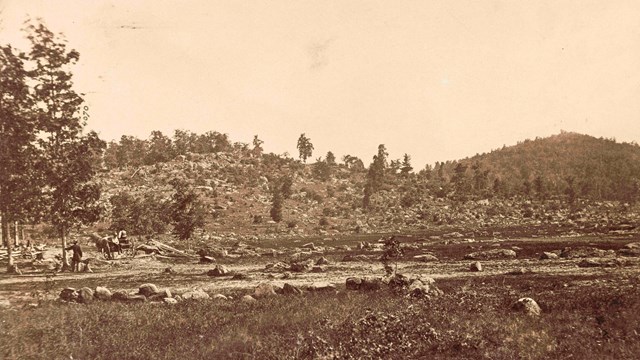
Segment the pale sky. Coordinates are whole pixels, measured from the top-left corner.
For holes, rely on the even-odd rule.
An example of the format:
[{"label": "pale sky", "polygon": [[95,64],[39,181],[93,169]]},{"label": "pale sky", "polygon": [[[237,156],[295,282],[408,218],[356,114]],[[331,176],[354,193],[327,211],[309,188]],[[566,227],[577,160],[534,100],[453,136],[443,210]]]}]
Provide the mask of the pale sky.
[{"label": "pale sky", "polygon": [[176,128],[201,133],[211,130],[228,133],[233,141],[250,143],[256,133],[264,142],[266,152],[297,154],[296,145],[299,134],[306,133],[315,147],[313,159],[332,151],[339,159],[346,154],[358,156],[368,165],[382,142],[394,160],[408,152],[416,172],[428,163],[462,158],[521,141],[559,133],[561,129],[629,142],[640,140],[640,0],[546,0],[330,1],[210,1],[202,0],[180,1],[52,1],[0,0],[0,43],[29,49],[20,30],[27,16],[42,18],[51,31],[64,33],[71,48],[80,51],[81,61],[72,69],[77,92],[84,93],[91,117],[87,125],[106,140],[119,139],[123,134],[146,138],[156,129],[171,137]]}]

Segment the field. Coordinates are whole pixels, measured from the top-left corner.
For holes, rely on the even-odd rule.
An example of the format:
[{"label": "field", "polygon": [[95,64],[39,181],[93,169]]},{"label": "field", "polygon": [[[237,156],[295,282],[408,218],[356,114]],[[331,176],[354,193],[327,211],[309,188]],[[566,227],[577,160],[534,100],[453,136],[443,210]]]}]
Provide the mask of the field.
[{"label": "field", "polygon": [[[197,257],[143,256],[106,261],[95,260],[93,273],[53,273],[25,260],[20,264],[23,276],[0,276],[0,298],[6,305],[0,312],[0,357],[6,359],[134,359],[217,358],[259,359],[302,358],[388,358],[547,359],[551,358],[630,359],[640,358],[640,258],[627,246],[640,240],[638,234],[598,237],[499,238],[431,237],[415,235],[398,237],[405,254],[391,260],[392,269],[410,278],[431,277],[442,293],[416,297],[386,286],[370,291],[345,289],[347,277],[385,277],[385,269],[378,259],[385,249],[378,242],[379,236],[314,239],[312,245],[306,239],[225,245],[229,256],[216,257],[216,263],[201,264]],[[213,298],[201,300],[185,300],[177,303],[97,301],[85,305],[57,300],[62,289],[103,286],[113,290],[124,289],[133,294],[143,283],[152,283],[161,289],[169,288],[174,296],[199,288]],[[286,283],[303,290],[301,295],[272,295],[252,302],[242,298],[263,282],[280,287]],[[329,261],[318,270],[278,271],[267,264],[316,262],[321,256]],[[534,299],[542,309],[539,317],[514,311],[511,305],[524,296]],[[464,259],[470,253],[499,249],[516,251],[514,258]],[[231,273],[215,277],[206,274],[217,265],[224,265]],[[322,292],[305,289],[327,282],[336,286]],[[430,254],[437,258],[425,263],[413,256]],[[470,264],[480,261],[483,271],[470,272]],[[557,254],[558,258],[540,260],[543,251]],[[88,256],[99,257],[87,244]],[[360,261],[343,261],[348,254]],[[216,293],[224,295],[226,299],[215,298]]]}]

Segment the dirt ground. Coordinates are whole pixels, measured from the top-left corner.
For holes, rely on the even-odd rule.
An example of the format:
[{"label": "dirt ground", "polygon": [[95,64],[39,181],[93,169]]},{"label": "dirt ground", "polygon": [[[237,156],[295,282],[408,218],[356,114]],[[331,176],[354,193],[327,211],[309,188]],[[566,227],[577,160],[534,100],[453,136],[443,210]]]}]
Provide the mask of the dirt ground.
[{"label": "dirt ground", "polygon": [[[167,287],[178,293],[191,289],[200,288],[212,295],[219,293],[226,294],[250,291],[261,282],[269,282],[281,286],[285,283],[304,287],[315,282],[328,282],[341,286],[349,276],[384,276],[384,267],[378,259],[382,252],[379,245],[368,249],[358,249],[359,241],[344,239],[327,239],[314,242],[316,249],[309,257],[315,261],[322,256],[330,262],[322,267],[324,272],[270,272],[266,270],[267,264],[289,261],[293,254],[300,252],[303,241],[262,244],[247,244],[249,248],[272,249],[276,256],[234,256],[217,258],[215,263],[200,263],[197,255],[189,258],[149,255],[132,257],[124,256],[114,260],[106,260],[88,244],[84,246],[85,258],[92,258],[93,273],[56,272],[51,269],[53,257],[61,252],[60,248],[51,247],[44,253],[45,261],[41,263],[27,259],[17,260],[23,275],[0,274],[0,302],[5,306],[18,307],[58,298],[60,291],[66,287],[74,288],[104,286],[110,289],[123,289],[133,291],[144,283],[153,283],[163,288]],[[530,278],[567,277],[566,286],[587,286],[600,279],[626,279],[640,275],[640,257],[622,256],[619,251],[629,244],[639,241],[640,234],[614,237],[597,237],[490,239],[431,240],[406,238],[401,241],[407,246],[404,257],[393,264],[399,273],[414,276],[428,276],[435,279],[456,278],[471,282],[490,276],[512,277],[525,275]],[[516,252],[516,258],[480,260],[482,271],[473,273],[468,267],[477,260],[463,259],[468,253],[494,249],[510,249]],[[573,249],[610,250],[606,254],[595,257],[587,251],[581,256],[540,260],[542,252],[559,252],[569,247]],[[246,275],[246,279],[234,280],[232,276],[212,277],[205,274],[217,264],[223,265],[232,272]],[[413,256],[426,253],[433,254],[439,260],[427,262],[414,261]],[[342,261],[347,254],[367,255],[367,261]],[[586,259],[605,260],[601,266],[585,267],[581,265]]]}]

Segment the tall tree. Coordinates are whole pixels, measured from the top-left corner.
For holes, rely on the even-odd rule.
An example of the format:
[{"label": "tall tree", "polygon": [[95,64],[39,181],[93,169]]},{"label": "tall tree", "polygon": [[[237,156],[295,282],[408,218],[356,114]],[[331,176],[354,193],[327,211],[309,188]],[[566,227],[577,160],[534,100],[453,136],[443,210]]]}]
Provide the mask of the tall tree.
[{"label": "tall tree", "polygon": [[80,116],[80,110],[83,100],[72,88],[72,73],[67,69],[78,61],[79,53],[74,50],[68,50],[63,35],[55,35],[42,23],[28,25],[28,37],[32,46],[29,56],[35,67],[29,74],[34,85],[33,97],[38,109],[38,117],[41,133],[39,137],[39,144],[43,151],[42,163],[47,175],[47,215],[59,234],[62,243],[63,269],[68,268],[66,253],[66,238],[69,232],[74,226],[91,223],[98,219],[101,211],[98,201],[100,197],[100,188],[92,180],[97,170],[98,160],[106,145],[93,131],[84,136],[82,132],[85,123]]},{"label": "tall tree", "polygon": [[170,209],[170,216],[173,227],[173,234],[177,236],[180,240],[186,240],[190,239],[195,231],[204,227],[205,223],[206,207],[196,192],[186,181],[178,179],[173,179],[171,183],[175,191],[172,197]]},{"label": "tall tree", "polygon": [[[40,198],[38,188],[36,173],[34,169],[37,150],[35,146],[36,140],[37,123],[32,113],[32,104],[27,83],[27,73],[24,66],[24,54],[16,53],[11,46],[0,46],[0,210],[2,239],[6,243],[8,251],[8,271],[13,270],[13,260],[11,252],[11,242],[9,238],[9,224],[15,221],[24,220],[36,210],[35,202]],[[33,186],[24,186],[26,183]]]},{"label": "tall tree", "polygon": [[312,156],[312,153],[314,149],[314,147],[310,140],[310,139],[305,136],[305,133],[302,133],[299,138],[297,143],[297,147],[299,151],[299,156],[306,164],[306,159]]},{"label": "tall tree", "polygon": [[411,165],[411,156],[406,153],[405,153],[403,157],[403,160],[401,166],[401,173],[406,176],[407,175],[413,170],[413,167]]}]

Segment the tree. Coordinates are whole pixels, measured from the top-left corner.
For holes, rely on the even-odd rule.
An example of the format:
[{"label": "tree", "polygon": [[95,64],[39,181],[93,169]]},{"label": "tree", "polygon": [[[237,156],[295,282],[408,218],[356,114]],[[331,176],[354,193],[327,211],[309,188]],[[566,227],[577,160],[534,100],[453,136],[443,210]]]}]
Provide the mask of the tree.
[{"label": "tree", "polygon": [[405,153],[403,159],[403,161],[401,165],[401,173],[406,176],[407,175],[413,170],[413,167],[411,165],[411,156]]},{"label": "tree", "polygon": [[253,156],[260,157],[263,151],[262,145],[264,144],[264,141],[260,140],[258,137],[258,135],[254,135],[253,141],[252,142],[254,147],[251,152],[252,152]]},{"label": "tree", "polygon": [[326,157],[325,162],[326,160],[327,165],[331,166],[335,166],[336,164],[336,158],[334,154],[330,151],[328,151]]},{"label": "tree", "polygon": [[167,162],[173,158],[173,153],[172,142],[170,138],[166,136],[160,131],[152,131],[148,143],[147,150],[145,156],[145,164],[150,165],[160,162]]},{"label": "tree", "polygon": [[200,229],[204,227],[205,223],[206,207],[196,192],[186,181],[179,179],[174,179],[170,182],[174,189],[174,193],[171,198],[171,203],[169,209],[169,214],[173,228],[173,234],[177,236],[180,240],[187,240],[191,238],[196,229]]},{"label": "tree", "polygon": [[[37,208],[36,203],[40,197],[37,173],[34,168],[36,164],[37,151],[36,146],[36,136],[37,126],[36,119],[32,114],[32,101],[27,84],[27,73],[24,67],[24,54],[16,54],[11,46],[0,46],[0,215],[2,219],[1,226],[2,240],[6,242],[8,253],[8,272],[14,271],[9,230],[9,224],[14,221],[25,220],[29,215],[33,215]],[[24,186],[26,183],[33,186]]]},{"label": "tree", "polygon": [[64,38],[55,35],[42,24],[29,24],[27,36],[32,45],[29,58],[35,64],[30,76],[34,86],[33,97],[38,109],[37,114],[40,128],[39,143],[44,155],[41,164],[45,170],[48,193],[44,195],[47,202],[47,216],[59,234],[62,245],[63,269],[68,268],[66,253],[66,237],[72,227],[97,221],[102,210],[98,203],[100,196],[100,187],[92,181],[97,169],[97,165],[106,145],[94,131],[83,136],[82,130],[85,124],[80,117],[80,110],[83,100],[72,88],[72,75],[68,68],[79,60],[79,53],[74,50],[67,50]]},{"label": "tree", "polygon": [[146,193],[141,197],[135,197],[131,193],[123,191],[113,196],[109,200],[112,206],[111,223],[110,230],[117,231],[124,229],[131,235],[147,235],[160,234],[166,232],[166,224],[170,222],[167,212],[163,210],[167,207],[164,201],[150,192]]},{"label": "tree", "polygon": [[312,143],[311,144],[310,139],[305,136],[305,133],[302,133],[299,138],[297,143],[297,147],[299,151],[299,155],[300,159],[302,159],[304,163],[306,163],[306,159],[312,156],[312,154],[314,147]]},{"label": "tree", "polygon": [[272,201],[272,206],[270,210],[270,215],[273,221],[278,222],[282,221],[282,212],[283,198],[281,193],[280,190],[276,190],[273,194]]}]

